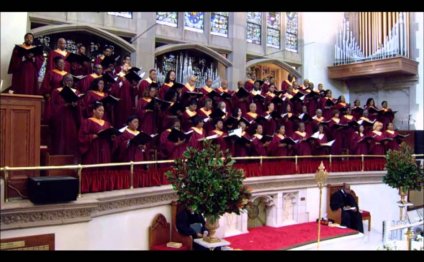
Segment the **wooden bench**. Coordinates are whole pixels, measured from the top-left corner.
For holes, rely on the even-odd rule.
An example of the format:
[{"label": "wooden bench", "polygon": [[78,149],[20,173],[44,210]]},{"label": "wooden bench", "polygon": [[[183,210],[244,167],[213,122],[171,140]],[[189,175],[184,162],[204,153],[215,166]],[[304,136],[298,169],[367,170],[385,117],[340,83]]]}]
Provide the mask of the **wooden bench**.
[{"label": "wooden bench", "polygon": [[166,250],[175,251],[188,250],[188,246],[183,245],[179,248],[167,247],[167,243],[170,242],[170,224],[167,222],[165,217],[161,214],[157,214],[154,218],[152,223],[149,229],[149,250],[157,250],[155,251]]},{"label": "wooden bench", "polygon": [[[327,187],[327,192],[328,190],[327,197],[327,213],[328,219],[332,219],[336,223],[341,224],[341,209],[339,209],[335,211],[331,210],[330,204],[330,200],[332,195],[333,194],[342,188],[344,186],[339,184],[335,185],[328,184]],[[361,210],[362,220],[367,220],[368,222],[368,231],[372,230],[371,229],[371,216],[370,212],[365,210]],[[359,200],[356,194],[352,189],[351,192],[355,199],[359,207]]]}]

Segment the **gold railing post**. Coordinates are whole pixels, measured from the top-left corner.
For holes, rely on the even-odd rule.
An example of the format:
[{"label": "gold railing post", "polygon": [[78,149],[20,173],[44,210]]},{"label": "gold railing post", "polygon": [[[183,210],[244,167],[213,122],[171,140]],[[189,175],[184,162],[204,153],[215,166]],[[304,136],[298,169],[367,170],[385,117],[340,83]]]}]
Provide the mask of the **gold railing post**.
[{"label": "gold railing post", "polygon": [[78,164],[78,171],[79,185],[79,189],[78,198],[81,198],[82,196],[81,192],[82,182],[82,165],[80,164]]},{"label": "gold railing post", "polygon": [[4,195],[5,199],[5,202],[8,202],[8,183],[9,175],[8,166],[5,166],[4,169],[5,188],[4,191],[5,197]]},{"label": "gold railing post", "polygon": [[133,189],[134,187],[134,165],[133,161],[130,161],[130,177],[131,185],[130,189]]},{"label": "gold railing post", "polygon": [[360,171],[364,172],[364,156],[365,155],[361,154],[361,163],[362,167],[361,168],[362,170]]},{"label": "gold railing post", "polygon": [[329,158],[329,168],[331,172],[332,170],[332,156],[330,153]]},{"label": "gold railing post", "polygon": [[298,157],[299,156],[295,155],[295,166],[296,174],[298,171]]},{"label": "gold railing post", "polygon": [[262,166],[263,162],[263,156],[261,154],[260,159],[260,166]]}]

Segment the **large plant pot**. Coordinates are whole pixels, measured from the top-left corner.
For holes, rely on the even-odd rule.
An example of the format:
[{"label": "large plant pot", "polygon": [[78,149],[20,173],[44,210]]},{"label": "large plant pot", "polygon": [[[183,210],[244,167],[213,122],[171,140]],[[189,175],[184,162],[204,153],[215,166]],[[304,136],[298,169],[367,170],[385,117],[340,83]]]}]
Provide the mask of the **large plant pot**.
[{"label": "large plant pot", "polygon": [[406,189],[405,191],[405,188],[401,187],[399,189],[399,194],[401,198],[400,202],[403,204],[407,204],[408,200],[407,202],[407,197],[408,193]]},{"label": "large plant pot", "polygon": [[216,219],[206,218],[206,222],[205,226],[208,231],[208,235],[203,238],[203,240],[207,242],[212,243],[220,242],[221,240],[215,236],[216,231],[219,227],[219,219]]}]

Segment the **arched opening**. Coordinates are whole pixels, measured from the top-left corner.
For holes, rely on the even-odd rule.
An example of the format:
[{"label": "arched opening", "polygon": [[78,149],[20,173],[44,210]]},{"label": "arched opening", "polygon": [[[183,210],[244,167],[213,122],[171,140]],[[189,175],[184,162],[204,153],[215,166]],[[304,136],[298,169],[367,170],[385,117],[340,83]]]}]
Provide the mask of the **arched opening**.
[{"label": "arched opening", "polygon": [[221,79],[226,78],[226,69],[233,64],[223,55],[207,47],[194,44],[171,44],[158,47],[155,51],[155,67],[158,73],[158,81],[163,82],[167,72],[170,70],[175,70],[177,75],[177,79],[176,81],[184,84],[190,75],[195,75],[199,78],[195,86],[200,87],[204,85],[207,78],[212,78],[214,87],[219,87]]},{"label": "arched opening", "polygon": [[270,59],[267,58],[263,59],[255,59],[251,60],[246,63],[246,73],[255,72],[257,79],[261,80],[266,77],[271,76],[275,79],[275,85],[280,86],[283,81],[286,80],[288,75],[291,74],[297,78],[301,78],[301,74],[297,70],[287,63],[277,59]]},{"label": "arched opening", "polygon": [[[120,48],[125,52],[132,53],[136,51],[135,47],[131,44],[122,38],[105,30],[98,28],[85,24],[66,24],[62,25],[51,25],[39,27],[30,31],[34,34],[35,38],[40,38],[51,35],[63,34],[68,33],[83,32],[89,35],[96,36],[105,40]],[[50,41],[51,46],[56,43]]]}]

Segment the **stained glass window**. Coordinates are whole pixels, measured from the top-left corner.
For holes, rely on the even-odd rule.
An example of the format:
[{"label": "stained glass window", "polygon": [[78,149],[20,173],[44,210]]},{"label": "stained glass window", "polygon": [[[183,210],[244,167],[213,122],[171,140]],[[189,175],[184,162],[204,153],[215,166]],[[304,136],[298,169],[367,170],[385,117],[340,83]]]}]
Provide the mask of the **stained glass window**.
[{"label": "stained glass window", "polygon": [[211,34],[226,37],[228,37],[228,28],[229,28],[228,24],[229,16],[229,12],[212,12],[211,15]]},{"label": "stained glass window", "polygon": [[121,17],[128,18],[132,19],[132,12],[108,12],[109,15],[112,15]]},{"label": "stained glass window", "polygon": [[173,27],[177,27],[178,23],[178,13],[176,12],[156,12],[156,22],[159,24],[161,24]]},{"label": "stained glass window", "polygon": [[261,43],[261,33],[262,17],[262,13],[260,12],[247,12],[247,37],[246,35],[247,42],[260,45]]},{"label": "stained glass window", "polygon": [[286,15],[287,15],[286,24],[286,30],[285,37],[286,35],[285,45],[286,50],[294,52],[298,52],[298,13],[296,12],[287,12]]},{"label": "stained glass window", "polygon": [[280,48],[280,38],[281,18],[281,13],[279,12],[267,12],[267,46],[275,47],[276,48]]},{"label": "stained glass window", "polygon": [[184,29],[197,32],[203,32],[204,28],[204,12],[185,12],[184,15]]}]

